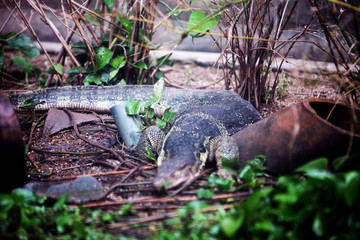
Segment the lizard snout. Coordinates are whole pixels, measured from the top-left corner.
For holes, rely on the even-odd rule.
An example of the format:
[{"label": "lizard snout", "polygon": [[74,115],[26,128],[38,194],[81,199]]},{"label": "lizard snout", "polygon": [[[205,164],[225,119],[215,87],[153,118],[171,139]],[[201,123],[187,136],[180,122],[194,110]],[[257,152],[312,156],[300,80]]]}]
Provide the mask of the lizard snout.
[{"label": "lizard snout", "polygon": [[193,175],[190,166],[186,164],[184,164],[176,166],[165,166],[165,165],[169,165],[168,162],[166,164],[164,163],[163,165],[159,166],[157,175],[153,181],[153,184],[155,188],[159,190],[163,187],[166,190],[174,189],[180,187],[190,179]]}]

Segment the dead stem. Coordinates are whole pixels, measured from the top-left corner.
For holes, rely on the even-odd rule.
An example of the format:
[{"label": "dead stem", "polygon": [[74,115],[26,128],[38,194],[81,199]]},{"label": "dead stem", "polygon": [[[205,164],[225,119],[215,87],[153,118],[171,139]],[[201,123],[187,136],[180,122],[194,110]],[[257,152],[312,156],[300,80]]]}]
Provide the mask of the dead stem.
[{"label": "dead stem", "polygon": [[63,110],[68,114],[72,121],[74,130],[77,136],[78,137],[82,140],[86,142],[91,145],[109,152],[115,156],[118,160],[120,163],[120,165],[125,164],[127,166],[132,168],[135,167],[134,165],[129,162],[124,160],[116,151],[110,148],[108,148],[93,142],[83,136],[79,133],[77,125],[73,116],[72,112],[66,109]]}]

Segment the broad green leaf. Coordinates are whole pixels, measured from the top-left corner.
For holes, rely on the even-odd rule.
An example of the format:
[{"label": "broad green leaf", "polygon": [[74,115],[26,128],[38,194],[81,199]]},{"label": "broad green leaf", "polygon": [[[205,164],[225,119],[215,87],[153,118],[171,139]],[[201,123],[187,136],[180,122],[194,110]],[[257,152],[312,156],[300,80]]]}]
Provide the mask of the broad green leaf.
[{"label": "broad green leaf", "polygon": [[304,175],[308,177],[309,177],[320,180],[329,180],[334,181],[336,179],[334,175],[331,173],[327,171],[323,170],[307,170]]},{"label": "broad green leaf", "polygon": [[8,214],[9,210],[13,207],[14,203],[13,199],[7,194],[0,194],[0,221],[4,219],[7,219]]},{"label": "broad green leaf", "polygon": [[[8,40],[7,43],[9,46],[13,48],[18,49],[23,53],[29,58],[33,58],[32,59],[37,57],[40,55],[40,51],[36,46],[32,40],[27,36],[23,34],[20,34]],[[9,37],[15,35],[14,33],[9,34],[11,35],[6,35]]]},{"label": "broad green leaf", "polygon": [[119,83],[116,85],[126,85],[126,81],[123,79],[121,79]]},{"label": "broad green leaf", "polygon": [[151,107],[152,105],[153,104],[160,100],[161,99],[157,96],[154,96],[152,99],[145,103],[144,107],[147,108]]},{"label": "broad green leaf", "polygon": [[297,200],[298,199],[296,194],[290,193],[279,193],[275,195],[274,196],[274,200],[282,203],[295,203]]},{"label": "broad green leaf", "polygon": [[94,73],[87,75],[83,82],[85,86],[86,85],[90,85],[91,83],[95,83],[96,85],[100,85],[106,83],[104,84],[108,83],[109,79],[109,74],[105,72],[100,72],[98,73]]},{"label": "broad green leaf", "polygon": [[348,206],[352,206],[355,204],[353,203],[358,203],[357,199],[359,198],[360,180],[360,173],[358,172],[353,171],[345,174],[345,178],[346,186],[344,194],[345,200]]},{"label": "broad green leaf", "polygon": [[86,44],[83,42],[80,41],[76,43],[71,46],[71,49],[74,50],[87,50]]},{"label": "broad green leaf", "polygon": [[155,78],[159,80],[160,79],[164,77],[166,75],[161,71],[157,71],[155,74]]},{"label": "broad green leaf", "polygon": [[74,67],[66,71],[66,73],[68,73],[70,75],[75,75],[80,74],[87,73],[87,70],[83,67],[82,66],[78,67],[76,67],[78,66]]},{"label": "broad green leaf", "polygon": [[165,129],[166,125],[166,122],[162,119],[158,117],[156,118],[157,122],[157,126],[161,129]]},{"label": "broad green leaf", "polygon": [[221,221],[221,229],[227,237],[231,237],[235,235],[239,228],[241,228],[241,227],[244,222],[245,216],[245,211],[244,213],[243,209],[239,209],[238,216],[234,217],[235,216],[228,216]]},{"label": "broad green leaf", "polygon": [[113,55],[113,52],[107,48],[103,47],[100,47],[96,49],[95,54],[96,66],[96,70],[98,70],[102,68],[107,64],[108,64]]},{"label": "broad green leaf", "polygon": [[208,15],[203,12],[199,11],[196,11],[192,12],[189,18],[188,25],[188,30],[190,31],[190,35],[195,37],[198,33],[195,31],[205,32],[212,28],[216,26],[219,20],[217,16],[210,18],[209,19]]},{"label": "broad green leaf", "polygon": [[171,60],[168,59],[171,57],[172,53],[170,53],[168,54],[163,56],[157,59],[157,64],[158,62],[159,67],[164,67],[165,65],[169,66],[173,66],[174,64],[175,63]]},{"label": "broad green leaf", "polygon": [[114,69],[110,71],[109,76],[109,80],[111,80],[116,76],[119,71],[119,69]]},{"label": "broad green leaf", "polygon": [[170,111],[171,107],[166,109],[165,108],[164,115],[164,120],[168,123],[172,120],[177,113],[178,112],[172,112]]},{"label": "broad green leaf", "polygon": [[328,160],[325,158],[319,158],[303,165],[295,170],[297,172],[306,172],[312,170],[325,170],[327,168],[328,164]]},{"label": "broad green leaf", "polygon": [[213,173],[208,179],[208,183],[207,183],[209,187],[214,187],[216,186],[219,190],[221,192],[229,192],[235,182],[231,179],[225,179],[221,177],[217,174]]},{"label": "broad green leaf", "polygon": [[157,165],[157,160],[155,155],[152,150],[148,147],[146,147],[146,157],[151,160],[155,162]]},{"label": "broad green leaf", "polygon": [[64,67],[59,63],[55,64],[54,64],[49,68],[48,68],[46,72],[50,74],[58,74],[63,75],[64,73]]},{"label": "broad green leaf", "polygon": [[107,11],[111,13],[112,12],[113,4],[114,0],[102,0],[102,2],[106,5],[107,9]]},{"label": "broad green leaf", "polygon": [[323,219],[322,219],[320,214],[317,214],[314,219],[312,227],[313,232],[317,235],[315,236],[322,237],[324,234]]},{"label": "broad green leaf", "polygon": [[131,21],[127,18],[119,17],[119,21],[123,26],[128,33],[130,33],[132,30],[132,26]]},{"label": "broad green leaf", "polygon": [[31,72],[34,68],[33,64],[28,60],[23,57],[19,56],[16,56],[12,58],[12,60],[17,66],[18,67],[26,73],[31,73]]},{"label": "broad green leaf", "polygon": [[155,115],[155,110],[151,107],[149,107],[145,109],[145,118],[148,119],[152,119]]},{"label": "broad green leaf", "polygon": [[240,173],[238,177],[244,181],[245,182],[250,183],[248,182],[253,182],[254,180],[255,175],[253,170],[250,165],[246,165],[242,170]]},{"label": "broad green leaf", "polygon": [[131,65],[136,68],[139,69],[147,69],[147,67],[146,63],[145,63],[141,61],[136,64],[135,64],[130,63],[130,65]]},{"label": "broad green leaf", "polygon": [[222,163],[222,167],[228,172],[234,175],[235,175],[240,171],[241,167],[242,167],[238,158],[229,159],[225,158],[223,158],[221,159]]},{"label": "broad green leaf", "polygon": [[269,232],[274,231],[275,227],[272,221],[265,219],[267,220],[261,220],[263,221],[256,222],[254,228],[256,229],[260,229],[264,231]]},{"label": "broad green leaf", "polygon": [[196,191],[197,197],[200,199],[210,199],[212,198],[214,194],[213,190],[201,188],[197,190]]},{"label": "broad green leaf", "polygon": [[125,67],[126,61],[124,58],[124,56],[120,56],[118,57],[117,57],[113,59],[110,61],[110,65],[116,69],[122,68],[124,65]]},{"label": "broad green leaf", "polygon": [[130,100],[130,102],[129,100],[125,107],[126,113],[129,115],[136,115],[140,113],[141,109],[141,102],[139,101],[134,100]]}]

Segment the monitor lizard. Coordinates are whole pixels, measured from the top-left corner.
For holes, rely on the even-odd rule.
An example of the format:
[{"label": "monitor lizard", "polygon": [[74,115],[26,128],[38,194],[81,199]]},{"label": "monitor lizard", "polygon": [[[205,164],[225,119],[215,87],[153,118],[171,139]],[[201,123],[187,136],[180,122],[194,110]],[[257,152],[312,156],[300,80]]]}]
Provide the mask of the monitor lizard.
[{"label": "monitor lizard", "polygon": [[[208,160],[216,160],[220,175],[227,176],[226,172],[221,167],[221,157],[232,158],[238,156],[238,150],[236,142],[229,136],[262,118],[252,105],[232,91],[210,90],[180,89],[165,87],[162,96],[162,104],[164,108],[171,107],[173,111],[178,112],[171,123],[171,127],[166,136],[158,129],[151,127],[144,131],[135,150],[141,156],[145,156],[146,146],[159,154],[158,161],[158,171],[154,181],[154,186],[158,189],[165,185],[165,189],[172,189],[182,185],[192,178],[199,174],[204,167]],[[131,100],[141,100],[145,102],[151,100],[153,96],[153,86],[126,85],[128,86],[112,86],[108,87],[94,86],[72,86],[51,88],[11,95],[10,99],[16,109],[20,110],[23,103],[29,98],[41,104],[36,105],[35,110],[46,110],[50,108],[63,108],[89,110],[100,112],[110,112],[109,109],[123,101]],[[161,114],[161,109],[155,109],[157,114]]]}]

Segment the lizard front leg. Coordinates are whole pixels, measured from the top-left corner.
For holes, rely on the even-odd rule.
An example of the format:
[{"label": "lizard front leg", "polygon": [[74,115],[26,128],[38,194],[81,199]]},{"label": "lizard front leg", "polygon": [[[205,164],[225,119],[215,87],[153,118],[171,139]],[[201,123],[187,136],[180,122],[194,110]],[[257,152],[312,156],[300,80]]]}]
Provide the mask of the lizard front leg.
[{"label": "lizard front leg", "polygon": [[165,135],[161,129],[155,126],[151,126],[144,130],[141,135],[138,143],[135,148],[136,153],[140,156],[138,157],[146,158],[147,151],[146,149],[147,147],[151,149],[155,153],[159,154],[163,144],[164,138],[165,140]]},{"label": "lizard front leg", "polygon": [[228,136],[221,135],[214,138],[210,140],[209,149],[210,153],[209,158],[210,161],[216,161],[217,169],[217,174],[222,177],[227,179],[231,179],[232,177],[230,173],[223,168],[222,163],[222,158],[231,159],[239,158],[239,151],[238,146],[235,141],[232,137]]}]

